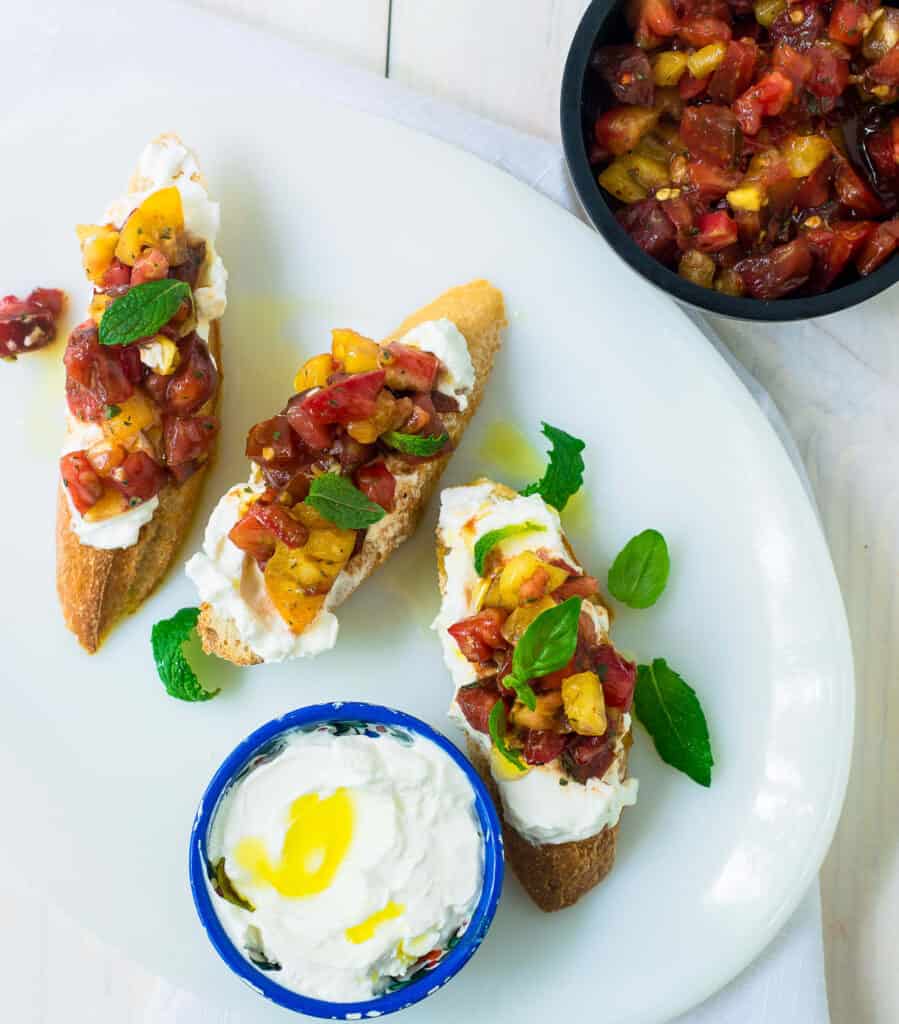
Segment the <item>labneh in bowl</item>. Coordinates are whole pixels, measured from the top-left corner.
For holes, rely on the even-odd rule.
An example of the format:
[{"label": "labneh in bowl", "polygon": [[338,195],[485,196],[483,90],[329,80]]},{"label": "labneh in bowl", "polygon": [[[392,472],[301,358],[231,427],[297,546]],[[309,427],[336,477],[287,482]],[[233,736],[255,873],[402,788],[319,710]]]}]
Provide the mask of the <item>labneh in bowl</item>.
[{"label": "labneh in bowl", "polygon": [[769,322],[780,322],[813,318],[845,310],[881,292],[899,280],[899,252],[864,278],[849,270],[840,279],[843,283],[823,293],[767,300],[730,295],[692,283],[641,249],[616,219],[616,212],[624,206],[605,192],[596,181],[599,168],[591,167],[587,141],[592,135],[594,120],[613,102],[590,63],[592,54],[600,46],[633,43],[633,35],[625,18],[626,0],[594,0],[589,5],[575,34],[564,69],[560,106],[562,139],[569,171],[579,199],[590,220],[619,256],[648,281],[680,301],[702,310],[736,319]]},{"label": "labneh in bowl", "polygon": [[[231,970],[255,991],[284,1008],[321,1019],[366,1019],[398,1011],[431,995],[456,975],[476,952],[493,921],[501,893],[504,872],[501,828],[489,794],[471,764],[452,742],[422,721],[400,711],[362,702],[336,702],[297,709],[258,728],[235,748],[215,773],[200,802],[190,836],[189,873],[194,903],[202,925],[215,950]],[[349,773],[389,758],[385,747],[369,758],[367,743],[390,744],[423,754],[427,765],[432,757],[442,788],[454,798],[449,811],[461,816],[463,804],[471,816],[464,829],[463,843],[453,848],[454,836],[432,829],[421,838],[429,851],[452,850],[441,858],[447,863],[473,856],[469,824],[478,838],[481,869],[479,895],[473,895],[459,924],[447,909],[452,935],[443,935],[436,948],[415,947],[428,934],[401,939],[391,957],[409,958],[402,977],[380,978],[390,983],[369,998],[349,1000],[315,997],[279,983],[280,965],[268,961],[275,947],[261,948],[265,939],[261,926],[255,933],[260,939],[258,950],[237,942],[232,924],[266,909],[263,905],[246,907],[234,901],[249,901],[225,871],[229,862],[209,851],[221,847],[230,817],[255,806],[247,782],[260,770],[269,772],[263,785],[276,790],[278,808],[289,798],[291,817],[284,837],[280,864],[266,863],[262,888],[280,886],[288,859],[288,844],[299,839],[300,880],[321,879],[321,872],[330,872],[327,884],[308,893],[270,896],[270,902],[293,906],[306,895],[319,896],[330,888],[365,898],[348,866],[356,849],[355,865],[369,867],[371,846],[393,831],[402,834],[403,823],[379,827],[379,822],[393,822],[400,812],[377,815],[378,786],[373,786],[375,803],[361,803],[357,788],[350,792],[323,783],[322,790],[293,799],[291,784],[271,775],[281,755],[299,750],[305,757],[321,743],[326,754],[345,736],[352,742],[339,751],[340,759],[322,767],[325,779],[335,764],[350,764]],[[407,908],[391,900],[385,907],[345,931],[346,941],[331,934],[326,941],[350,948],[349,943],[365,943],[385,923]],[[290,835],[294,824],[312,822],[309,812],[322,822],[322,834],[328,837],[322,850],[302,846],[305,835]],[[340,814],[323,816],[325,805],[338,799],[351,802],[342,823]],[[418,789],[435,803],[441,796],[428,778],[414,780]],[[257,825],[282,814],[265,808],[256,818]],[[303,819],[296,808],[301,799],[313,801]],[[361,972],[359,963],[336,966],[335,970]],[[284,934],[297,935],[296,922],[278,937],[283,951]],[[327,903],[319,916],[331,925]],[[466,783],[471,792],[471,803],[461,797]],[[322,968],[333,987],[330,962]],[[287,759],[290,772],[304,762]],[[332,841],[342,845],[332,861]],[[322,962],[307,961],[316,973]],[[222,879],[231,893],[222,897]],[[393,788],[386,793],[390,801],[398,791]],[[235,859],[242,868],[239,843]],[[258,900],[259,887],[250,892]],[[402,948],[407,940],[413,952]]]}]

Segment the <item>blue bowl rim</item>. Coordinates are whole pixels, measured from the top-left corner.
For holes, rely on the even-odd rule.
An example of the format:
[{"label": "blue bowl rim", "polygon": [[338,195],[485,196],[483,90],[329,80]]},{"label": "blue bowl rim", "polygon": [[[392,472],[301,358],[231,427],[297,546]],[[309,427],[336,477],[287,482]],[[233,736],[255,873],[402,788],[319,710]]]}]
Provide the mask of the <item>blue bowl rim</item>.
[{"label": "blue bowl rim", "polygon": [[[491,797],[474,767],[452,741],[420,719],[399,710],[380,705],[354,701],[337,701],[297,708],[260,726],[239,743],[216,770],[201,799],[190,834],[189,877],[194,903],[202,925],[214,949],[231,970],[255,991],[284,1008],[323,1019],[364,1019],[369,1012],[381,1015],[396,1012],[424,999],[452,979],[476,952],[492,923],[502,891],[504,868],[502,830]],[[265,973],[254,967],[236,948],[220,923],[208,890],[206,868],[206,838],[218,804],[230,783],[261,747],[279,735],[299,727],[332,721],[361,721],[374,725],[397,725],[434,742],[463,770],[475,794],[475,808],[484,841],[484,879],[481,893],[469,925],[458,944],[445,955],[434,968],[400,990],[363,1002],[337,1003],[304,996],[276,983]]]},{"label": "blue bowl rim", "polygon": [[691,283],[643,251],[618,222],[595,179],[589,160],[584,138],[582,114],[584,88],[590,57],[597,43],[604,42],[607,20],[624,4],[625,0],[590,0],[576,31],[565,63],[560,94],[561,135],[569,173],[582,206],[594,226],[621,258],[645,279],[676,299],[701,310],[740,320],[766,322],[785,322],[820,317],[848,309],[884,291],[899,280],[899,254],[893,256],[871,274],[817,295],[769,300],[731,296]]}]

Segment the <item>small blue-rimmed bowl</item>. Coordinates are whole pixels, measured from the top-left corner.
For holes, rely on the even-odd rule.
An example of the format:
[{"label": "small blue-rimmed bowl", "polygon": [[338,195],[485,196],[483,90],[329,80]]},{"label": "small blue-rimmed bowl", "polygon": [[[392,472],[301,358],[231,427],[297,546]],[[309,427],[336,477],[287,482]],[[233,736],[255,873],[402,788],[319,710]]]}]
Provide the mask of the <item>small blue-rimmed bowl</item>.
[{"label": "small blue-rimmed bowl", "polygon": [[[232,971],[253,989],[282,1007],[322,1019],[357,1019],[396,1012],[422,1000],[452,979],[476,952],[492,923],[501,893],[504,870],[501,828],[491,798],[473,766],[451,741],[424,722],[400,711],[362,702],[334,702],[297,709],[267,723],[245,738],[222,763],[203,794],[191,832],[189,856],[190,885],[199,918],[214,948]],[[428,961],[394,990],[365,1002],[337,1003],[306,997],[276,983],[270,974],[258,969],[236,948],[221,925],[207,886],[207,838],[218,804],[231,785],[253,766],[257,758],[273,754],[281,737],[290,731],[328,723],[370,726],[373,736],[397,727],[435,742],[463,771],[471,784],[476,812],[484,844],[484,876],[481,894],[465,932],[438,958]]]}]

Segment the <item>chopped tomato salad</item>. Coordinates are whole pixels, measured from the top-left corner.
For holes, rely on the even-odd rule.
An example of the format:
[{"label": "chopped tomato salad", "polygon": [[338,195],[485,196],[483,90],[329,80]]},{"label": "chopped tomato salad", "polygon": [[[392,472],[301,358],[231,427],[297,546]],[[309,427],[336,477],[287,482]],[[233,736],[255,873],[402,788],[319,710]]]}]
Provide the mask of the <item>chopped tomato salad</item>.
[{"label": "chopped tomato salad", "polygon": [[15,359],[18,355],[37,350],[49,345],[56,337],[57,321],[64,307],[66,295],[58,289],[36,288],[23,300],[11,294],[0,299],[0,358]]},{"label": "chopped tomato salad", "polygon": [[727,294],[766,300],[819,293],[878,268],[899,249],[899,11],[874,0],[800,0],[628,0],[627,13],[634,43],[599,47],[590,62],[599,87],[599,108],[587,144],[600,186],[616,201],[618,220],[640,248],[693,283]]},{"label": "chopped tomato salad", "polygon": [[[601,633],[586,605],[598,598],[598,581],[542,550],[527,551],[507,559],[492,556],[484,583],[483,607],[478,612],[451,625],[447,630],[476,672],[479,680],[458,689],[455,703],[473,731],[490,734],[490,715],[499,700],[504,703],[507,722],[505,741],[514,756],[533,766],[556,762],[563,775],[580,783],[607,774],[625,731],[624,715],[631,707],[636,680],[636,665],[622,657]],[[534,707],[530,707],[506,684],[512,671],[516,646],[537,617],[572,597],[583,598],[574,653],[567,665],[549,674],[526,680],[534,695]]]},{"label": "chopped tomato salad", "polygon": [[[152,499],[167,485],[178,486],[195,473],[208,459],[218,431],[218,419],[202,412],[218,391],[219,373],[206,341],[198,333],[193,296],[206,255],[206,243],[186,230],[180,196],[175,187],[154,192],[119,225],[83,225],[78,228],[84,268],[94,290],[88,318],[71,331],[64,355],[66,399],[73,429],[85,439],[85,447],[64,454],[60,461],[60,474],[76,512],[91,520],[107,519]],[[146,336],[101,343],[103,318],[137,287],[170,279],[191,295]]]}]

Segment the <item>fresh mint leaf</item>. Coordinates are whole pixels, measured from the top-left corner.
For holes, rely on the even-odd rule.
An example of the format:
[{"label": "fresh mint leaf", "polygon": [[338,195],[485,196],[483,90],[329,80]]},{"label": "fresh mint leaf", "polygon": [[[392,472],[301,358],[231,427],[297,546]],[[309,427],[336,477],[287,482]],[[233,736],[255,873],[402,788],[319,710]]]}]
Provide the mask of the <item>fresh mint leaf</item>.
[{"label": "fresh mint leaf", "polygon": [[159,280],[149,281],[135,286],[108,306],[101,319],[99,329],[99,342],[104,345],[124,345],[141,338],[152,336],[170,320],[185,299],[191,299],[191,289],[186,282],[167,278]]},{"label": "fresh mint leaf", "polygon": [[495,546],[508,538],[534,532],[545,532],[545,526],[529,521],[521,523],[511,524],[489,532],[481,536],[476,543],[474,551],[474,563],[477,574],[483,576],[487,556]]},{"label": "fresh mint leaf", "polygon": [[493,707],[488,718],[488,726],[490,735],[494,745],[501,755],[518,769],[524,771],[526,767],[517,753],[509,748],[506,742],[507,723],[504,703],[500,698]]},{"label": "fresh mint leaf", "polygon": [[341,529],[363,529],[377,522],[384,517],[385,511],[382,507],[369,499],[346,478],[336,473],[326,473],[318,476],[313,479],[306,501],[320,514]]},{"label": "fresh mint leaf", "polygon": [[648,608],[658,600],[666,586],[670,570],[670,557],[664,536],[656,530],[647,529],[631,539],[616,557],[609,572],[608,581],[609,589],[613,596],[630,607],[638,609]]},{"label": "fresh mint leaf", "polygon": [[211,691],[204,689],[186,659],[182,646],[189,638],[196,625],[199,615],[199,608],[183,608],[170,618],[155,623],[151,632],[151,643],[158,674],[170,696],[185,701],[194,702],[210,700],[219,690]]},{"label": "fresh mint leaf", "polygon": [[426,436],[390,431],[382,435],[382,439],[386,444],[406,454],[423,457],[427,457],[435,454],[443,448],[449,439],[446,432],[439,435]]},{"label": "fresh mint leaf", "polygon": [[573,656],[577,643],[579,618],[583,598],[573,597],[539,614],[527,628],[514,648],[512,670],[503,680],[504,685],[515,689],[519,698],[532,710],[537,706],[535,696],[528,680],[549,674],[566,666]]},{"label": "fresh mint leaf", "polygon": [[521,491],[522,495],[538,494],[549,504],[561,512],[570,498],[581,488],[583,481],[584,462],[580,453],[585,449],[585,442],[565,432],[544,422],[542,426],[542,433],[550,440],[549,464],[545,473],[541,480],[528,486]]},{"label": "fresh mint leaf", "polygon": [[662,659],[654,659],[651,665],[639,665],[634,698],[634,708],[638,718],[650,734],[662,760],[683,772],[696,782],[706,787],[710,786],[713,761],[707,724],[696,692]]}]

